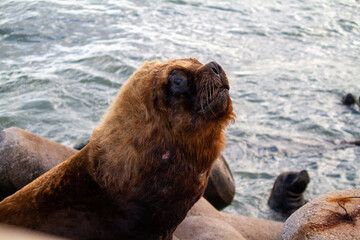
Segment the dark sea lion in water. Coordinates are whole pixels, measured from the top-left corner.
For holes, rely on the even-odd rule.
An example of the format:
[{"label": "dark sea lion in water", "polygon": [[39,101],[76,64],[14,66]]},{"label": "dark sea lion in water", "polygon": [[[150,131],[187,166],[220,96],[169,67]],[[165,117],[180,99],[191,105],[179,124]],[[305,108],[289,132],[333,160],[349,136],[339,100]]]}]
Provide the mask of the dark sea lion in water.
[{"label": "dark sea lion in water", "polygon": [[303,194],[310,180],[308,173],[305,169],[299,172],[295,171],[290,171],[281,173],[277,178],[274,183],[270,196],[268,200],[268,205],[274,210],[289,215],[305,204],[307,201],[303,198]]},{"label": "dark sea lion in water", "polygon": [[353,140],[355,141],[350,141],[347,143],[352,144],[358,146],[360,146],[360,140]]},{"label": "dark sea lion in water", "polygon": [[170,239],[175,228],[185,217],[187,212],[202,195],[206,185],[211,167],[225,145],[224,128],[234,117],[229,91],[229,84],[225,73],[218,63],[213,62],[203,65],[195,59],[180,59],[167,62],[154,61],[146,63],[129,78],[120,91],[99,125],[94,131],[90,141],[84,148],[61,164],[41,176],[12,195],[0,202],[0,222],[32,229],[73,239]]},{"label": "dark sea lion in water", "polygon": [[345,105],[352,105],[356,103],[356,97],[350,93],[349,93],[342,98],[342,103]]},{"label": "dark sea lion in water", "polygon": [[357,99],[355,96],[350,93],[349,93],[342,98],[342,103],[347,106],[358,105],[356,106],[360,107],[360,97]]}]

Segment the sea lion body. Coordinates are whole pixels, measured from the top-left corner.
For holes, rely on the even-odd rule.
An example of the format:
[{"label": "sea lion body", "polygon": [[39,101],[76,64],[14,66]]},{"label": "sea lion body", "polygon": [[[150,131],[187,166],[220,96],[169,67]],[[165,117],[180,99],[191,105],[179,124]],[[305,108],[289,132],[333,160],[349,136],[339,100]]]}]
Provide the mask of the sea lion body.
[{"label": "sea lion body", "polygon": [[277,178],[274,183],[270,196],[268,200],[268,205],[274,210],[289,215],[305,204],[307,201],[304,199],[303,194],[310,180],[309,176],[306,170],[303,170],[298,172],[294,171],[290,171],[281,173]]},{"label": "sea lion body", "polygon": [[220,66],[214,62],[204,65],[194,59],[182,59],[166,62],[154,61],[146,63],[130,77],[123,87],[98,126],[94,131],[88,145],[63,163],[43,175],[14,194],[0,202],[0,222],[29,228],[74,239],[170,239],[175,228],[185,217],[187,212],[203,193],[212,164],[224,146],[224,127],[234,118],[231,101],[228,93],[229,87],[227,78]]}]

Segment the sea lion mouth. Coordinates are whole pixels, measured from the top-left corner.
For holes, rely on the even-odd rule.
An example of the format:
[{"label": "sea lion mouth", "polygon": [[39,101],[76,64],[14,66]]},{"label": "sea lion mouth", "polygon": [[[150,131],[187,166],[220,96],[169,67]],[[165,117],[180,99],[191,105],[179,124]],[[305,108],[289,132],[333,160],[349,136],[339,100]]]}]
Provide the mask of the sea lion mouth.
[{"label": "sea lion mouth", "polygon": [[227,105],[228,105],[228,101],[227,100],[229,96],[229,87],[227,86],[223,86],[215,91],[208,94],[208,97],[201,100],[201,107],[199,111],[197,112],[200,114],[204,114],[211,113],[216,116],[219,113],[225,110]]},{"label": "sea lion mouth", "polygon": [[230,88],[229,83],[225,74],[220,65],[215,62],[210,63],[205,65],[206,66],[205,73],[203,77],[202,85],[198,93],[198,104],[199,104],[197,113],[202,115],[206,117],[212,117],[216,118],[226,111],[230,102],[229,90]]}]

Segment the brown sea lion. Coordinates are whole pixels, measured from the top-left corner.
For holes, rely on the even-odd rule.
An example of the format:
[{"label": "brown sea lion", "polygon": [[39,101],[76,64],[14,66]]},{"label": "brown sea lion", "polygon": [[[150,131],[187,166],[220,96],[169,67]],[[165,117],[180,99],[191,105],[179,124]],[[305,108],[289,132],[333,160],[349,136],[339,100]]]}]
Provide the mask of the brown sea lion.
[{"label": "brown sea lion", "polygon": [[292,213],[305,204],[307,201],[304,199],[303,194],[310,180],[307,170],[298,171],[290,171],[281,173],[277,178],[274,183],[270,196],[268,200],[268,204],[274,211],[281,212],[289,216]]},{"label": "brown sea lion", "polygon": [[181,59],[162,62],[156,60],[146,63],[129,78],[120,91],[99,125],[93,132],[90,143],[84,148],[61,164],[38,178],[14,194],[0,202],[0,222],[24,227],[74,239],[170,239],[175,228],[185,217],[187,212],[202,195],[208,179],[210,168],[224,146],[224,128],[234,117],[231,100],[229,96],[229,84],[225,73],[218,63],[213,62],[203,65],[195,59]]}]

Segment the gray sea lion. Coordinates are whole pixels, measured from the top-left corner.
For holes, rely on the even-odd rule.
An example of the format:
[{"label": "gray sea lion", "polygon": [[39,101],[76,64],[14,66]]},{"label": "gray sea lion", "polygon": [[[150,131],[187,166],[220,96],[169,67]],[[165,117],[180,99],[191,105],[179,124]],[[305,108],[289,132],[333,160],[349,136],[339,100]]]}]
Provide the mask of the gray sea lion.
[{"label": "gray sea lion", "polygon": [[303,194],[310,180],[308,173],[305,169],[299,172],[295,171],[290,171],[281,173],[277,178],[274,183],[270,196],[268,200],[268,205],[274,210],[289,215],[305,204],[307,201],[303,198]]}]

